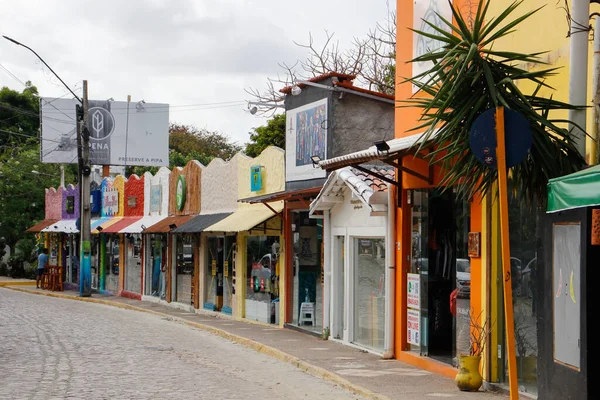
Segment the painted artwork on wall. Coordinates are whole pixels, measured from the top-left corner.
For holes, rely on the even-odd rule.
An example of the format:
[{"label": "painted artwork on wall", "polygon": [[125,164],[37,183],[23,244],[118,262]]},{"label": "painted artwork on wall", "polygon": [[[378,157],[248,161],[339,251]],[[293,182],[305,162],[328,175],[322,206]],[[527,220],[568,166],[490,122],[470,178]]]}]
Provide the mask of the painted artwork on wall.
[{"label": "painted artwork on wall", "polygon": [[[449,32],[450,28],[441,20],[440,15],[449,21],[452,21],[452,11],[449,3],[445,0],[415,0],[413,14],[413,29],[425,32],[431,34],[439,34],[432,27],[425,22],[426,21],[434,25]],[[415,32],[413,35],[413,58],[421,56],[427,53],[441,48],[442,43],[425,36],[419,34]],[[430,61],[426,62],[418,62],[412,63],[412,76],[417,76],[429,70],[433,66],[433,62]],[[422,82],[427,82],[426,76],[418,80]],[[413,85],[413,94],[418,90],[417,86]]]},{"label": "painted artwork on wall", "polygon": [[327,98],[287,111],[286,116],[286,148],[292,150],[286,152],[286,181],[291,181],[304,180],[325,177],[325,171],[314,167],[312,163],[311,157],[317,156],[322,160],[327,159]]},{"label": "painted artwork on wall", "polygon": [[308,165],[312,163],[311,156],[317,156],[321,159],[325,159],[325,146],[326,148],[325,137],[326,129],[323,128],[326,123],[326,104],[323,104],[301,111],[296,114],[296,166]]}]

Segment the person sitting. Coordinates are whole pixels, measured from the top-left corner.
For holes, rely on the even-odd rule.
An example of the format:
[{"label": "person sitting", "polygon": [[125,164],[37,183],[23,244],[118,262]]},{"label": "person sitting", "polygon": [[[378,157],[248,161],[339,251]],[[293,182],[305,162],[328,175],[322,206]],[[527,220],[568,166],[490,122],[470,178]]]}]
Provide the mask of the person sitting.
[{"label": "person sitting", "polygon": [[42,278],[46,265],[47,267],[48,261],[48,249],[46,248],[42,248],[38,257],[38,271],[36,279],[36,288],[39,288],[41,285]]}]

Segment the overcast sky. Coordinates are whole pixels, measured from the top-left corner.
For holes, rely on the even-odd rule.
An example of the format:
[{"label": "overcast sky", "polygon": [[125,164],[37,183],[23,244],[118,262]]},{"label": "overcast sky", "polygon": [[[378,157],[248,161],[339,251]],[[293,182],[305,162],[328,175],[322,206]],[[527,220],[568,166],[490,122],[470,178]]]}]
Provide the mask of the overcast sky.
[{"label": "overcast sky", "polygon": [[[385,22],[388,5],[385,0],[377,0],[365,6],[365,2],[357,0],[338,1],[308,0],[297,2],[282,0],[105,0],[101,1],[73,0],[46,1],[20,0],[0,0],[0,34],[9,36],[34,49],[79,94],[82,80],[88,79],[89,99],[100,100],[111,98],[125,102],[129,94],[134,102],[144,99],[147,103],[167,103],[171,104],[170,121],[222,132],[241,144],[248,141],[251,128],[265,124],[265,119],[250,115],[243,102],[252,99],[243,89],[251,87],[263,89],[267,78],[281,72],[278,62],[292,63],[307,56],[306,51],[294,45],[293,41],[306,43],[311,31],[318,44],[325,40],[324,29],[334,33],[342,48],[347,47],[353,37],[364,37],[378,22]],[[34,82],[43,97],[60,97],[67,93],[60,83],[49,74],[29,51],[2,39],[0,43],[0,85],[20,90],[24,87],[1,67],[7,68],[18,80]],[[237,101],[241,103],[233,104],[214,104]]]}]

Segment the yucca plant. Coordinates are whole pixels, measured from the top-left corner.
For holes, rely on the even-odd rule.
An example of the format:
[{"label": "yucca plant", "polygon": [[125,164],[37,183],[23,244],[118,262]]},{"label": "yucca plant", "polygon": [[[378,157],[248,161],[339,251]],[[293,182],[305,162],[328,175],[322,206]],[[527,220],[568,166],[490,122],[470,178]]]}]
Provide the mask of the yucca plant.
[{"label": "yucca plant", "polygon": [[[430,162],[441,166],[445,173],[440,184],[443,188],[456,187],[459,195],[470,199],[479,191],[486,193],[497,179],[497,170],[488,168],[478,161],[469,148],[469,129],[478,116],[489,108],[501,106],[517,111],[530,121],[533,134],[533,145],[527,158],[520,164],[511,168],[512,183],[522,199],[531,205],[536,199],[545,199],[548,179],[580,170],[586,163],[572,142],[567,125],[568,121],[550,118],[550,111],[574,109],[578,107],[538,95],[540,89],[546,85],[545,80],[557,72],[556,68],[544,68],[537,70],[525,70],[518,65],[532,65],[543,64],[538,57],[543,53],[527,54],[498,50],[493,47],[496,40],[514,32],[521,23],[540,9],[533,10],[513,19],[509,18],[522,1],[515,1],[496,18],[488,18],[487,14],[490,0],[479,2],[476,14],[468,24],[461,12],[451,5],[456,25],[439,15],[440,20],[448,27],[448,31],[426,21],[434,33],[414,30],[418,34],[443,44],[441,48],[431,50],[410,62],[434,62],[431,69],[404,82],[412,82],[420,89],[413,97],[405,101],[404,107],[418,107],[422,109],[421,121],[412,131],[425,131],[423,139],[414,151],[430,146],[433,150],[428,155]],[[516,85],[520,81],[532,81],[536,88],[529,94],[525,93]]]}]

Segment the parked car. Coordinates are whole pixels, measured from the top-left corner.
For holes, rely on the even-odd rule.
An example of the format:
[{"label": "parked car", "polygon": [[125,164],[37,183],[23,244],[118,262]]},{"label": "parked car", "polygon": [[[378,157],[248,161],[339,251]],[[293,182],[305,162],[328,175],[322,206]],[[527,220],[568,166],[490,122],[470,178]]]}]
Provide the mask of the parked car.
[{"label": "parked car", "polygon": [[456,285],[458,290],[457,295],[458,298],[470,298],[470,259],[465,259],[460,258],[456,260]]}]

